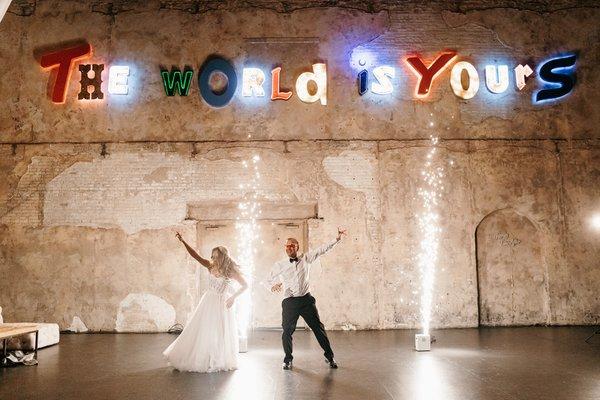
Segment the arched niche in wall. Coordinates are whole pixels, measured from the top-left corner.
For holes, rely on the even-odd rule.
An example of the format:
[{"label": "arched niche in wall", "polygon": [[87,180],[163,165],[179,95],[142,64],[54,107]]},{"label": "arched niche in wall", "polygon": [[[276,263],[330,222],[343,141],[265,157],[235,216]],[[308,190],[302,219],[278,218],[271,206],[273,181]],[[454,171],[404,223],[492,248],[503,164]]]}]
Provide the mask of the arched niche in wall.
[{"label": "arched niche in wall", "polygon": [[479,324],[485,326],[499,326],[543,324],[547,322],[548,310],[547,276],[545,266],[540,232],[532,221],[511,209],[501,209],[488,214],[479,224],[476,230],[476,247],[478,286]]}]

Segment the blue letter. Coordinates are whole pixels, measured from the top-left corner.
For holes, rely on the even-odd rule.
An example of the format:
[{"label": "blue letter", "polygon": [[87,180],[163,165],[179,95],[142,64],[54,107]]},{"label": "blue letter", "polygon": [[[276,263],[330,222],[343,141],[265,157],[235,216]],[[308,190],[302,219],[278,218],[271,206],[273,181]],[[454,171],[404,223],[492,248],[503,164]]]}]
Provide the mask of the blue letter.
[{"label": "blue letter", "polygon": [[[201,68],[201,71],[198,78],[201,97],[212,107],[222,107],[228,104],[232,98],[237,87],[237,77],[234,68],[229,62],[224,59],[219,57],[209,59]],[[228,81],[226,89],[220,93],[216,93],[210,88],[209,81],[211,74],[218,71],[221,72],[227,77]]]},{"label": "blue letter", "polygon": [[358,73],[358,82],[357,80],[358,86],[358,92],[360,96],[364,95],[367,91],[368,89],[367,84],[368,86],[368,77],[367,75],[368,73],[366,69],[365,69]]},{"label": "blue letter", "polygon": [[544,84],[543,89],[537,92],[534,97],[536,103],[546,101],[557,99],[566,95],[571,92],[574,86],[576,78],[573,70],[577,58],[575,54],[568,55],[551,59],[542,64],[538,72],[538,76]]}]

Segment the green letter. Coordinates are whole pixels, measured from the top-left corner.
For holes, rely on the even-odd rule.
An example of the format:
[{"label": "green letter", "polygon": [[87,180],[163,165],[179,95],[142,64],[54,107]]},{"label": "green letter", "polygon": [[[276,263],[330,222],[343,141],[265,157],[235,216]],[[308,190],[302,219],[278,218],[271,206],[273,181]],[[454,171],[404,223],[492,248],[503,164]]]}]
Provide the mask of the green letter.
[{"label": "green letter", "polygon": [[178,69],[173,68],[170,72],[166,70],[161,70],[161,75],[163,82],[164,88],[167,96],[174,96],[176,90],[180,96],[187,96],[189,92],[190,87],[193,74],[193,70],[189,69],[185,69],[183,73]]}]

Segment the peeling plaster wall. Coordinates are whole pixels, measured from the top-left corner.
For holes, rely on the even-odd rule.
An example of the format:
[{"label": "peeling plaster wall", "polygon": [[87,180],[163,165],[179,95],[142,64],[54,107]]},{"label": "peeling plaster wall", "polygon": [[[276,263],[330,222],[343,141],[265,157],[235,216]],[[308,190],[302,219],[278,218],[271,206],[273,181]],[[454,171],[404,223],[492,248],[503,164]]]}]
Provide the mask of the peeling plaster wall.
[{"label": "peeling plaster wall", "polygon": [[[250,179],[241,162],[259,153],[261,180],[257,193],[268,202],[317,204],[319,219],[308,219],[308,244],[313,247],[333,237],[336,226],[347,226],[350,236],[314,270],[312,286],[326,327],[332,329],[413,328],[419,326],[419,276],[415,262],[420,238],[416,218],[419,203],[417,191],[431,133],[442,137],[439,154],[447,171],[441,207],[441,260],[435,281],[432,327],[467,327],[479,325],[479,296],[506,312],[480,322],[495,325],[539,323],[558,324],[599,324],[600,235],[588,222],[600,209],[600,113],[596,109],[600,81],[599,8],[592,2],[521,2],[519,8],[500,2],[412,2],[399,6],[394,2],[104,2],[14,1],[0,27],[0,61],[0,85],[0,301],[5,321],[48,321],[67,329],[75,319],[91,331],[164,331],[174,322],[184,323],[202,293],[204,275],[172,235],[176,228],[187,238],[197,238],[195,221],[186,220],[189,204],[237,201],[249,192],[238,185]],[[576,90],[564,101],[544,108],[531,105],[533,82],[521,93],[512,90],[493,100],[483,87],[474,99],[462,102],[451,93],[447,74],[441,77],[428,101],[412,100],[412,87],[396,87],[392,99],[356,96],[355,71],[349,63],[353,51],[375,53],[378,63],[394,63],[403,82],[414,82],[398,60],[410,50],[432,55],[451,46],[478,67],[490,60],[536,63],[563,50],[579,50]],[[239,95],[224,109],[210,109],[198,96],[196,81],[188,98],[165,98],[158,73],[159,65],[197,65],[215,51],[233,60],[236,69],[252,62],[269,69],[274,63],[284,68],[282,87],[293,87],[293,79],[315,60],[327,61],[329,78],[328,106],[300,103],[296,96],[286,102],[244,103]],[[91,62],[127,62],[134,66],[131,97],[121,103],[110,97],[98,104],[75,101],[79,85],[72,79],[65,106],[56,106],[45,96],[49,78],[35,62],[42,49],[81,38],[81,31],[95,48]],[[507,282],[520,277],[521,265],[540,286],[537,312],[531,314],[531,293],[514,292],[510,310],[500,301]],[[293,37],[316,38],[300,44],[254,43],[248,37]],[[483,291],[478,280],[485,261],[495,274]],[[523,247],[534,233],[540,238],[533,251]],[[493,220],[489,218],[510,209],[515,215]]]},{"label": "peeling plaster wall", "polygon": [[148,293],[130,293],[119,304],[115,330],[118,332],[147,332],[166,331],[175,323],[176,315],[174,307],[161,298]]}]

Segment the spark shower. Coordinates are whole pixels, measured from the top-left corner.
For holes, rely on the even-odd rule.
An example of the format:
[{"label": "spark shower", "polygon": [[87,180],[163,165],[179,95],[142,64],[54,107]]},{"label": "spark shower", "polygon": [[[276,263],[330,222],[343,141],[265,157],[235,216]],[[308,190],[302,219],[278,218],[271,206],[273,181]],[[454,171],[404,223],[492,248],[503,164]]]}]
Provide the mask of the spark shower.
[{"label": "spark shower", "polygon": [[427,154],[425,163],[421,172],[421,185],[416,192],[421,200],[422,209],[418,215],[418,227],[421,233],[417,262],[421,279],[421,323],[423,334],[428,336],[430,331],[430,324],[433,293],[434,277],[438,261],[439,239],[442,231],[438,211],[438,201],[442,197],[444,169],[435,158],[437,152],[438,138],[431,135],[430,140],[431,147]]}]

